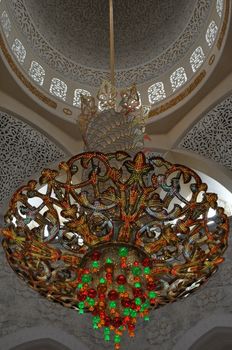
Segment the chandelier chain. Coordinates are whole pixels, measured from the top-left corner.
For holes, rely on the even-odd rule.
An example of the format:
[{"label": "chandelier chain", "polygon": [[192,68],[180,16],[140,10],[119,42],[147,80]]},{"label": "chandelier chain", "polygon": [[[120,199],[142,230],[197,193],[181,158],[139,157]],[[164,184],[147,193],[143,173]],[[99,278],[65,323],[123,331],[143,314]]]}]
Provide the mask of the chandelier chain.
[{"label": "chandelier chain", "polygon": [[110,48],[110,63],[111,79],[111,83],[113,87],[115,84],[115,57],[114,38],[114,26],[113,7],[113,0],[109,0],[109,30]]}]

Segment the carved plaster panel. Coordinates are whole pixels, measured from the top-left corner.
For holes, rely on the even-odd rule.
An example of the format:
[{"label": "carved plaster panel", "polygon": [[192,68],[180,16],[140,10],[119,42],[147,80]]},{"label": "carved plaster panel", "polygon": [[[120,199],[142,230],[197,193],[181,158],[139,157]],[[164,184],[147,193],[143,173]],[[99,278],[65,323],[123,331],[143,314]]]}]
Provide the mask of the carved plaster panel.
[{"label": "carved plaster panel", "polygon": [[[81,3],[69,0],[68,4],[59,0],[59,6],[54,6],[54,1],[43,1],[11,0],[8,5],[9,9],[15,17],[19,30],[23,31],[26,38],[37,54],[51,67],[72,80],[93,86],[99,86],[102,80],[108,77],[107,69],[109,65],[107,20],[102,21],[102,15],[107,16],[107,1],[101,2],[86,1]],[[181,1],[176,2],[172,0],[142,1],[135,1],[134,7],[129,6],[129,1],[117,1],[115,10],[116,16],[116,62],[119,69],[116,73],[118,85],[123,86],[136,82],[138,84],[156,78],[176,64],[196,41],[204,29],[211,7],[215,4],[209,0]],[[67,20],[72,25],[66,25]],[[163,30],[168,26],[169,30]]]},{"label": "carved plaster panel", "polygon": [[6,201],[8,200],[13,192],[32,175],[38,172],[51,163],[57,161],[66,157],[65,152],[45,136],[22,121],[4,112],[0,112],[0,177],[1,181],[0,192],[0,211],[2,211]]},{"label": "carved plaster panel", "polygon": [[232,95],[218,104],[204,116],[192,128],[183,138],[179,144],[178,148],[187,150],[198,154],[204,157],[215,161],[227,167],[232,170],[232,141],[231,137],[232,133]]}]

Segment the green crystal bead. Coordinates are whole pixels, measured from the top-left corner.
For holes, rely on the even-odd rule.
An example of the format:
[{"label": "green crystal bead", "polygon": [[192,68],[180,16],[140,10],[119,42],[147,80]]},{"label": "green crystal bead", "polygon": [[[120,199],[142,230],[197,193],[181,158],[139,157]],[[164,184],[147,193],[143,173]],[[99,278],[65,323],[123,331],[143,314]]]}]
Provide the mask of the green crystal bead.
[{"label": "green crystal bead", "polygon": [[142,271],[140,267],[136,266],[134,266],[133,265],[132,270],[133,275],[137,276],[141,275]]},{"label": "green crystal bead", "polygon": [[114,301],[110,301],[109,306],[109,307],[113,309],[116,308],[116,302]]},{"label": "green crystal bead", "polygon": [[100,281],[99,279],[100,284],[105,284],[106,282],[105,278],[100,278]]},{"label": "green crystal bead", "polygon": [[119,248],[119,256],[122,257],[126,257],[128,254],[128,248],[124,247],[120,247],[122,248]]},{"label": "green crystal bead", "polygon": [[149,316],[144,316],[144,320],[147,321],[151,320],[150,319]]},{"label": "green crystal bead", "polygon": [[140,288],[141,287],[141,283],[139,282],[137,282],[134,284],[135,288]]},{"label": "green crystal bead", "polygon": [[83,302],[79,302],[78,306],[80,310],[81,309],[84,309],[85,305],[85,303]]},{"label": "green crystal bead", "polygon": [[95,324],[98,324],[100,321],[100,317],[98,316],[94,316],[92,321],[94,325]]},{"label": "green crystal bead", "polygon": [[98,261],[93,261],[92,266],[94,268],[99,268],[99,266],[100,266]]},{"label": "green crystal bead", "polygon": [[113,261],[109,258],[107,258],[106,261],[107,264],[112,264]]},{"label": "green crystal bead", "polygon": [[135,310],[131,309],[130,311],[130,315],[133,319],[134,318],[137,316],[137,312]]},{"label": "green crystal bead", "polygon": [[137,305],[141,305],[142,303],[141,299],[139,298],[135,298],[135,304]]},{"label": "green crystal bead", "polygon": [[109,327],[105,327],[104,330],[104,334],[110,334],[110,328]]},{"label": "green crystal bead", "polygon": [[149,294],[149,298],[152,299],[156,297],[157,297],[157,293],[153,291],[150,291]]},{"label": "green crystal bead", "polygon": [[94,306],[95,304],[95,300],[91,298],[90,299],[88,302],[89,306]]},{"label": "green crystal bead", "polygon": [[79,314],[84,314],[84,310],[82,309],[80,309],[79,312]]},{"label": "green crystal bead", "polygon": [[145,267],[144,270],[145,275],[149,275],[151,271],[152,270],[148,267]]},{"label": "green crystal bead", "polygon": [[81,283],[79,283],[77,287],[78,289],[82,289],[83,288],[83,284]]},{"label": "green crystal bead", "polygon": [[118,291],[121,293],[124,293],[125,291],[125,286],[121,285],[118,287]]},{"label": "green crystal bead", "polygon": [[130,309],[129,308],[125,308],[123,313],[124,313],[125,316],[129,316],[130,314]]},{"label": "green crystal bead", "polygon": [[108,334],[104,336],[104,340],[106,341],[110,341],[110,334],[109,336]]},{"label": "green crystal bead", "polygon": [[114,337],[114,342],[116,343],[120,343],[121,339],[121,338],[117,333]]},{"label": "green crystal bead", "polygon": [[91,281],[92,280],[92,276],[89,274],[84,274],[82,277],[82,281],[83,283],[87,283]]}]

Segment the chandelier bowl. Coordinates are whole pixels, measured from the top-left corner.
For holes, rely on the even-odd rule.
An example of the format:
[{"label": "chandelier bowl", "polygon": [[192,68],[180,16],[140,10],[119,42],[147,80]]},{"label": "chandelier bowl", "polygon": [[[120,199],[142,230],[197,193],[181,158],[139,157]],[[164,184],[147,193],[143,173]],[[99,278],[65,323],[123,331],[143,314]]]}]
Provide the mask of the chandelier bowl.
[{"label": "chandelier bowl", "polygon": [[[223,208],[217,206],[217,194],[207,192],[207,186],[194,171],[182,165],[174,165],[159,157],[146,158],[144,152],[139,152],[132,158],[127,152],[120,151],[113,153],[86,152],[73,157],[69,161],[60,163],[58,170],[43,169],[39,182],[32,180],[13,194],[5,219],[9,227],[2,229],[3,239],[2,243],[9,263],[14,271],[31,287],[44,296],[67,307],[77,309],[81,314],[89,310],[93,315],[93,328],[104,327],[105,340],[109,340],[111,330],[114,334],[115,348],[118,349],[122,332],[126,330],[133,336],[137,317],[149,318],[149,311],[188,295],[208,280],[223,260],[223,254],[227,247],[229,226]],[[209,218],[209,209],[214,209],[214,216]]]}]

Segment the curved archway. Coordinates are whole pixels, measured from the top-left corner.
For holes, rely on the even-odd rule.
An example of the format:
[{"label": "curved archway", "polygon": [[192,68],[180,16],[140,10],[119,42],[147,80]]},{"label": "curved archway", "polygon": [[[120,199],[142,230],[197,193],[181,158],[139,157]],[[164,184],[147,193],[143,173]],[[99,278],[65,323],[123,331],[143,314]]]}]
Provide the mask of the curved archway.
[{"label": "curved archway", "polygon": [[189,350],[202,350],[206,349],[215,350],[230,350],[232,347],[232,327],[215,327],[210,331],[205,334],[191,346]]},{"label": "curved archway", "polygon": [[232,315],[227,313],[216,313],[206,318],[199,321],[196,325],[191,328],[179,339],[175,345],[172,350],[203,350],[207,349],[218,350],[229,350],[229,349],[221,347],[222,348],[201,347],[197,347],[197,343],[200,346],[205,342],[210,339],[210,337],[213,333],[213,331],[219,332],[227,329],[225,332],[228,332],[229,328],[230,333],[231,345],[232,343],[232,327],[228,327],[228,325],[232,325]]},{"label": "curved archway", "polygon": [[54,340],[47,338],[44,339],[40,339],[33,341],[28,342],[18,345],[17,346],[12,348],[11,350],[69,350],[71,349]]},{"label": "curved archway", "polygon": [[[16,332],[0,338],[0,349],[9,350],[58,350],[89,350],[87,346],[78,338],[60,329],[54,327],[48,326],[36,326],[38,327],[24,328]],[[45,348],[45,345],[41,348],[40,344],[46,344],[47,341],[47,348]],[[30,347],[34,344],[34,345],[38,347]],[[29,345],[26,347],[24,346]]]}]

